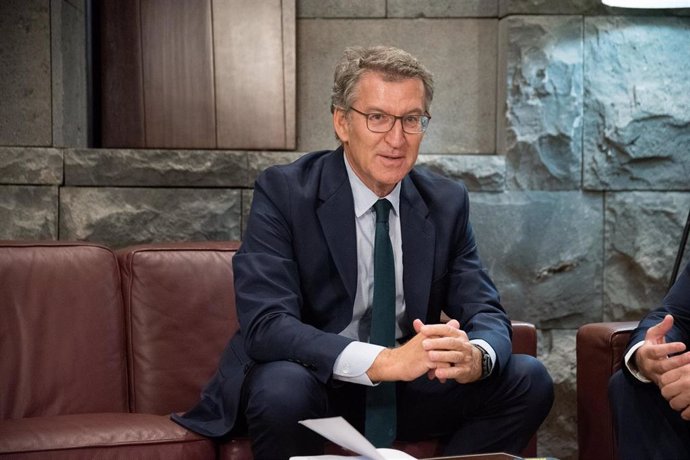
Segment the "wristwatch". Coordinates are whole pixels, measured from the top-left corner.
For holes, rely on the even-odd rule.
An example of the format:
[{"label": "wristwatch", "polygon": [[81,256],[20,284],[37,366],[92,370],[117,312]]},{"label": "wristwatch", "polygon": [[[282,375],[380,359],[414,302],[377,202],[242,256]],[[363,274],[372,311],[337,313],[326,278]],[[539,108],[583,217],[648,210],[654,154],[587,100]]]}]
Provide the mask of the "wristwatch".
[{"label": "wristwatch", "polygon": [[491,373],[492,369],[492,362],[490,354],[483,348],[476,344],[472,344],[479,349],[482,354],[482,373],[480,379],[484,379],[488,377]]}]

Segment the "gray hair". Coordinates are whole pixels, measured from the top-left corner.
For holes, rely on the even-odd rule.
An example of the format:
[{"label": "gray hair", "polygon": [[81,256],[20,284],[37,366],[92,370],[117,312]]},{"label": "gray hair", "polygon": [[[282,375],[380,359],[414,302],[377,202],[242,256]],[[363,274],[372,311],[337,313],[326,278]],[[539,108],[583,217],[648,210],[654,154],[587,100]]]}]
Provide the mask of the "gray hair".
[{"label": "gray hair", "polygon": [[382,74],[384,79],[388,81],[398,81],[411,78],[418,78],[423,82],[425,93],[424,109],[428,112],[433,98],[433,76],[414,56],[398,48],[381,46],[372,47],[354,47],[346,48],[342,57],[335,68],[333,87],[331,97],[331,113],[338,107],[349,109],[352,105],[356,96],[356,87],[362,75],[368,72],[376,72]]}]

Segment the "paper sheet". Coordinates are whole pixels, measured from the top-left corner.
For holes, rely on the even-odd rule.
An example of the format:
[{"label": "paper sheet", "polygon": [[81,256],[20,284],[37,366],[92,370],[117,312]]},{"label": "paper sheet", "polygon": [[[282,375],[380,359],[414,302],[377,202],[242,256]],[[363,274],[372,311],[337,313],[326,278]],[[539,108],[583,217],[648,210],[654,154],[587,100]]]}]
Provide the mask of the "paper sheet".
[{"label": "paper sheet", "polygon": [[332,455],[311,456],[291,457],[291,460],[333,460],[346,459],[353,460],[357,459],[362,460],[415,460],[413,457],[401,451],[390,449],[377,449],[360,433],[353,427],[343,417],[334,417],[330,418],[312,419],[300,421],[300,423],[333,442],[360,455],[361,457]]}]

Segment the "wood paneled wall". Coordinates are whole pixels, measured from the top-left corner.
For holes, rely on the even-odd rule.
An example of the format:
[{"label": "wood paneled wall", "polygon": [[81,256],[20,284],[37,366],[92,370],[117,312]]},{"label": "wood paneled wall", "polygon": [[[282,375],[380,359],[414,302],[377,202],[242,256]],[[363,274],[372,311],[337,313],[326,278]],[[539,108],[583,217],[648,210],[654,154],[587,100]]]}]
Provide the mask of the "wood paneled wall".
[{"label": "wood paneled wall", "polygon": [[102,147],[117,148],[295,149],[295,0],[104,0],[101,5],[101,73]]}]

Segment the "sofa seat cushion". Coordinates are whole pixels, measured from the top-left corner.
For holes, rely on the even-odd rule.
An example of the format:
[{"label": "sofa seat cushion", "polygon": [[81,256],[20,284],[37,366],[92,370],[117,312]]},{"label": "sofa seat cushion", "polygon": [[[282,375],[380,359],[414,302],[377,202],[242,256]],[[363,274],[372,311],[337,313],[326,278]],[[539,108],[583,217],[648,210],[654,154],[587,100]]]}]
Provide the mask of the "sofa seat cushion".
[{"label": "sofa seat cushion", "polygon": [[79,414],[7,420],[0,420],[0,458],[68,458],[72,459],[87,458],[211,458],[215,458],[215,447],[212,441],[188,431],[171,421],[168,417],[148,414],[116,413],[99,413],[95,414]]}]

